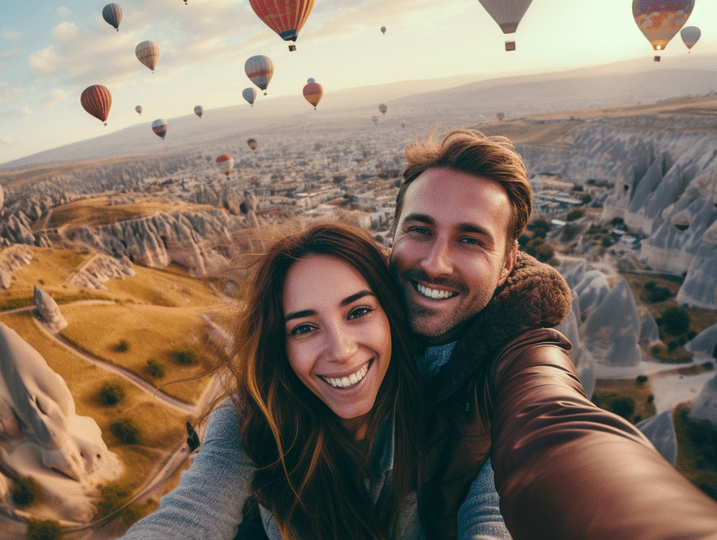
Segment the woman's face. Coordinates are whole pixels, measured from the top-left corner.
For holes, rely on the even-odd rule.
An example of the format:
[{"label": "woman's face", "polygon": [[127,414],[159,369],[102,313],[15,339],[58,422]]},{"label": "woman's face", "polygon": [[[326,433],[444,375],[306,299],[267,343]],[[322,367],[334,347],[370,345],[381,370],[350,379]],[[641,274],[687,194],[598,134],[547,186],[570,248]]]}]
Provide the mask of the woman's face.
[{"label": "woman's face", "polygon": [[366,281],[357,269],[340,259],[327,255],[312,254],[292,264],[286,276],[283,293],[283,302],[286,337],[286,350],[290,365],[300,380],[342,420],[343,425],[356,434],[364,417],[373,407],[380,386],[386,374],[391,355],[391,334],[387,316]]}]

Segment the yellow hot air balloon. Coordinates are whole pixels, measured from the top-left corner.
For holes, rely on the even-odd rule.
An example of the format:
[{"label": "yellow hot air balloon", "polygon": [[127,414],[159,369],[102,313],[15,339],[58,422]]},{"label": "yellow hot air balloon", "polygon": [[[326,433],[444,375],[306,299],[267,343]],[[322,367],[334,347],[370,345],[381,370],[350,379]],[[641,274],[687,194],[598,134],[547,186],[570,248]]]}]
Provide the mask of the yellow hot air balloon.
[{"label": "yellow hot air balloon", "polygon": [[149,68],[153,74],[159,57],[159,48],[157,43],[153,41],[143,41],[136,46],[135,53],[140,62]]},{"label": "yellow hot air balloon", "polygon": [[[654,50],[659,51],[664,50],[668,43],[686,22],[694,7],[694,0],[633,0],[632,6],[633,16],[638,27],[652,45]],[[661,56],[655,55],[655,61],[659,61]]]},{"label": "yellow hot air balloon", "polygon": [[313,82],[305,85],[303,89],[303,94],[306,100],[316,108],[323,94],[323,88],[319,83]]},{"label": "yellow hot air balloon", "polygon": [[[478,0],[488,13],[500,27],[504,34],[510,34],[516,32],[519,23],[533,0]],[[505,41],[505,51],[511,51],[515,50],[515,41]]]}]

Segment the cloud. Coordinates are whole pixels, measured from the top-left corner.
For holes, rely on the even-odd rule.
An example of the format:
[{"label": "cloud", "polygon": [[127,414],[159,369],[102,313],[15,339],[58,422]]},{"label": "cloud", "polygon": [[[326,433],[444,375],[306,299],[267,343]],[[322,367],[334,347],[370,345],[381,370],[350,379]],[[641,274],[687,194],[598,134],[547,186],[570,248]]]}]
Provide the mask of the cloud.
[{"label": "cloud", "polygon": [[0,143],[1,141],[3,145],[8,146],[14,144],[14,141],[8,137],[4,136],[2,137],[0,137]]},{"label": "cloud", "polygon": [[40,102],[37,106],[41,109],[45,109],[53,107],[57,105],[68,97],[69,97],[70,93],[60,89],[56,89],[51,92],[51,96]]},{"label": "cloud", "polygon": [[17,57],[24,55],[25,53],[24,49],[15,49],[17,50],[5,51],[0,54],[1,58],[5,59]]},{"label": "cloud", "polygon": [[3,38],[10,40],[18,38],[23,33],[18,31],[12,30],[4,30],[3,33]]},{"label": "cloud", "polygon": [[28,60],[30,66],[40,71],[47,73],[52,73],[56,71],[59,63],[61,63],[62,59],[57,53],[54,46],[50,46],[46,48],[31,54]]},{"label": "cloud", "polygon": [[21,96],[24,92],[24,90],[20,88],[10,86],[10,82],[0,83],[0,103],[7,102],[15,99]]},{"label": "cloud", "polygon": [[57,12],[59,16],[64,17],[68,16],[71,12],[71,10],[66,7],[62,6],[57,7]]},{"label": "cloud", "polygon": [[74,38],[78,35],[79,31],[78,27],[74,23],[68,22],[64,22],[55,27],[52,31],[52,37],[54,41],[66,41]]},{"label": "cloud", "polygon": [[25,106],[21,111],[22,114],[26,116],[31,116],[33,113],[29,106]]}]

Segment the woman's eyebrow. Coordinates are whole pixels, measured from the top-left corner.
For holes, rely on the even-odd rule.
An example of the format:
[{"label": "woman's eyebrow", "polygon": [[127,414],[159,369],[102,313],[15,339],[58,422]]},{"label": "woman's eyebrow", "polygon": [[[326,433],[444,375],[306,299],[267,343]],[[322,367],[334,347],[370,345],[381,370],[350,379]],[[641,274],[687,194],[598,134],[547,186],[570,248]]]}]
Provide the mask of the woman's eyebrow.
[{"label": "woman's eyebrow", "polygon": [[[342,300],[340,305],[344,307],[366,296],[376,296],[369,290],[362,290]],[[317,315],[316,310],[302,310],[300,311],[291,312],[285,315],[284,320],[285,323],[289,322],[290,320]]]}]

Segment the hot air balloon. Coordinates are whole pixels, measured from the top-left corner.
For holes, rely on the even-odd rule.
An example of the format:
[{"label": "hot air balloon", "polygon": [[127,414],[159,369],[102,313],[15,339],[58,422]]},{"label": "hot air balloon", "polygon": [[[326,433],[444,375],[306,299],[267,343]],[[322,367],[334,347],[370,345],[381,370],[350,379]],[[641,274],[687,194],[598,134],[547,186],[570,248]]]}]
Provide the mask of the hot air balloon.
[{"label": "hot air balloon", "polygon": [[198,105],[194,107],[194,113],[200,118],[202,117],[203,113],[203,107],[200,105]]},{"label": "hot air balloon", "polygon": [[303,89],[303,94],[305,98],[309,103],[313,105],[315,110],[323,94],[323,88],[319,83],[313,82],[305,85]]},{"label": "hot air balloon", "polygon": [[139,114],[141,115],[142,111],[142,107],[139,105],[135,107],[135,111]]},{"label": "hot air balloon", "polygon": [[102,121],[106,127],[106,122],[111,107],[112,99],[111,93],[105,86],[99,85],[92,85],[84,90],[81,96],[81,103],[83,107],[88,113]]},{"label": "hot air balloon", "polygon": [[[280,2],[273,0],[250,0],[251,7],[262,21],[279,35],[283,40],[295,42],[301,29],[304,25],[314,5],[314,0],[283,0]],[[288,51],[296,51],[296,46],[290,43]]]},{"label": "hot air balloon", "polygon": [[105,86],[99,85],[92,85],[84,90],[81,96],[81,103],[83,107],[88,113],[102,121],[106,127],[106,121],[111,107],[112,99],[111,93]]},{"label": "hot air balloon", "polygon": [[689,52],[699,39],[701,35],[701,32],[699,28],[694,26],[689,26],[683,28],[680,33],[683,41],[687,47]]},{"label": "hot air balloon", "polygon": [[502,121],[504,119],[505,115],[503,112],[497,112],[496,115],[496,119],[497,117],[498,121]]},{"label": "hot air balloon", "polygon": [[317,81],[313,78],[309,78],[308,80],[307,78],[307,84],[314,83]]},{"label": "hot air balloon", "polygon": [[372,117],[372,121],[376,124],[378,123],[379,119],[379,118],[377,115]]},{"label": "hot air balloon", "polygon": [[[488,13],[500,27],[504,34],[510,34],[516,32],[519,23],[533,0],[478,0]],[[511,51],[515,50],[515,41],[505,41],[505,51]]]},{"label": "hot air balloon", "polygon": [[245,72],[252,82],[262,90],[264,90],[264,95],[266,95],[266,89],[273,75],[274,69],[273,63],[267,56],[261,55],[257,55],[249,58],[245,64]]},{"label": "hot air balloon", "polygon": [[257,92],[255,88],[250,87],[243,89],[242,95],[244,98],[252,107],[257,95]]},{"label": "hot air balloon", "polygon": [[159,136],[164,140],[167,130],[167,122],[162,119],[158,119],[152,122],[152,130]]},{"label": "hot air balloon", "polygon": [[118,28],[122,18],[122,12],[121,8],[118,4],[114,3],[110,3],[105,6],[102,11],[102,15],[105,21],[112,26],[118,31]]},{"label": "hot air balloon", "polygon": [[405,128],[407,124],[405,123],[407,122],[402,122],[401,125],[402,128]]},{"label": "hot air balloon", "polygon": [[218,168],[222,172],[228,177],[232,171],[234,163],[233,157],[228,154],[224,154],[217,157],[216,162]]},{"label": "hot air balloon", "polygon": [[257,146],[257,141],[253,138],[249,138],[247,141],[247,143],[249,147],[254,152]]},{"label": "hot air balloon", "polygon": [[157,43],[152,41],[143,41],[136,46],[135,53],[140,62],[149,68],[153,74],[159,57],[159,48]]},{"label": "hot air balloon", "polygon": [[[686,22],[694,7],[694,0],[633,0],[632,6],[633,16],[638,27],[652,45],[654,50],[660,51],[665,49],[668,43]],[[655,61],[659,61],[660,55],[655,55]]]},{"label": "hot air balloon", "polygon": [[379,110],[384,116],[387,110],[387,105],[382,103],[382,104],[379,105]]},{"label": "hot air balloon", "polygon": [[384,26],[383,25],[380,29],[380,31],[381,31],[384,36],[386,32],[386,27]]}]

